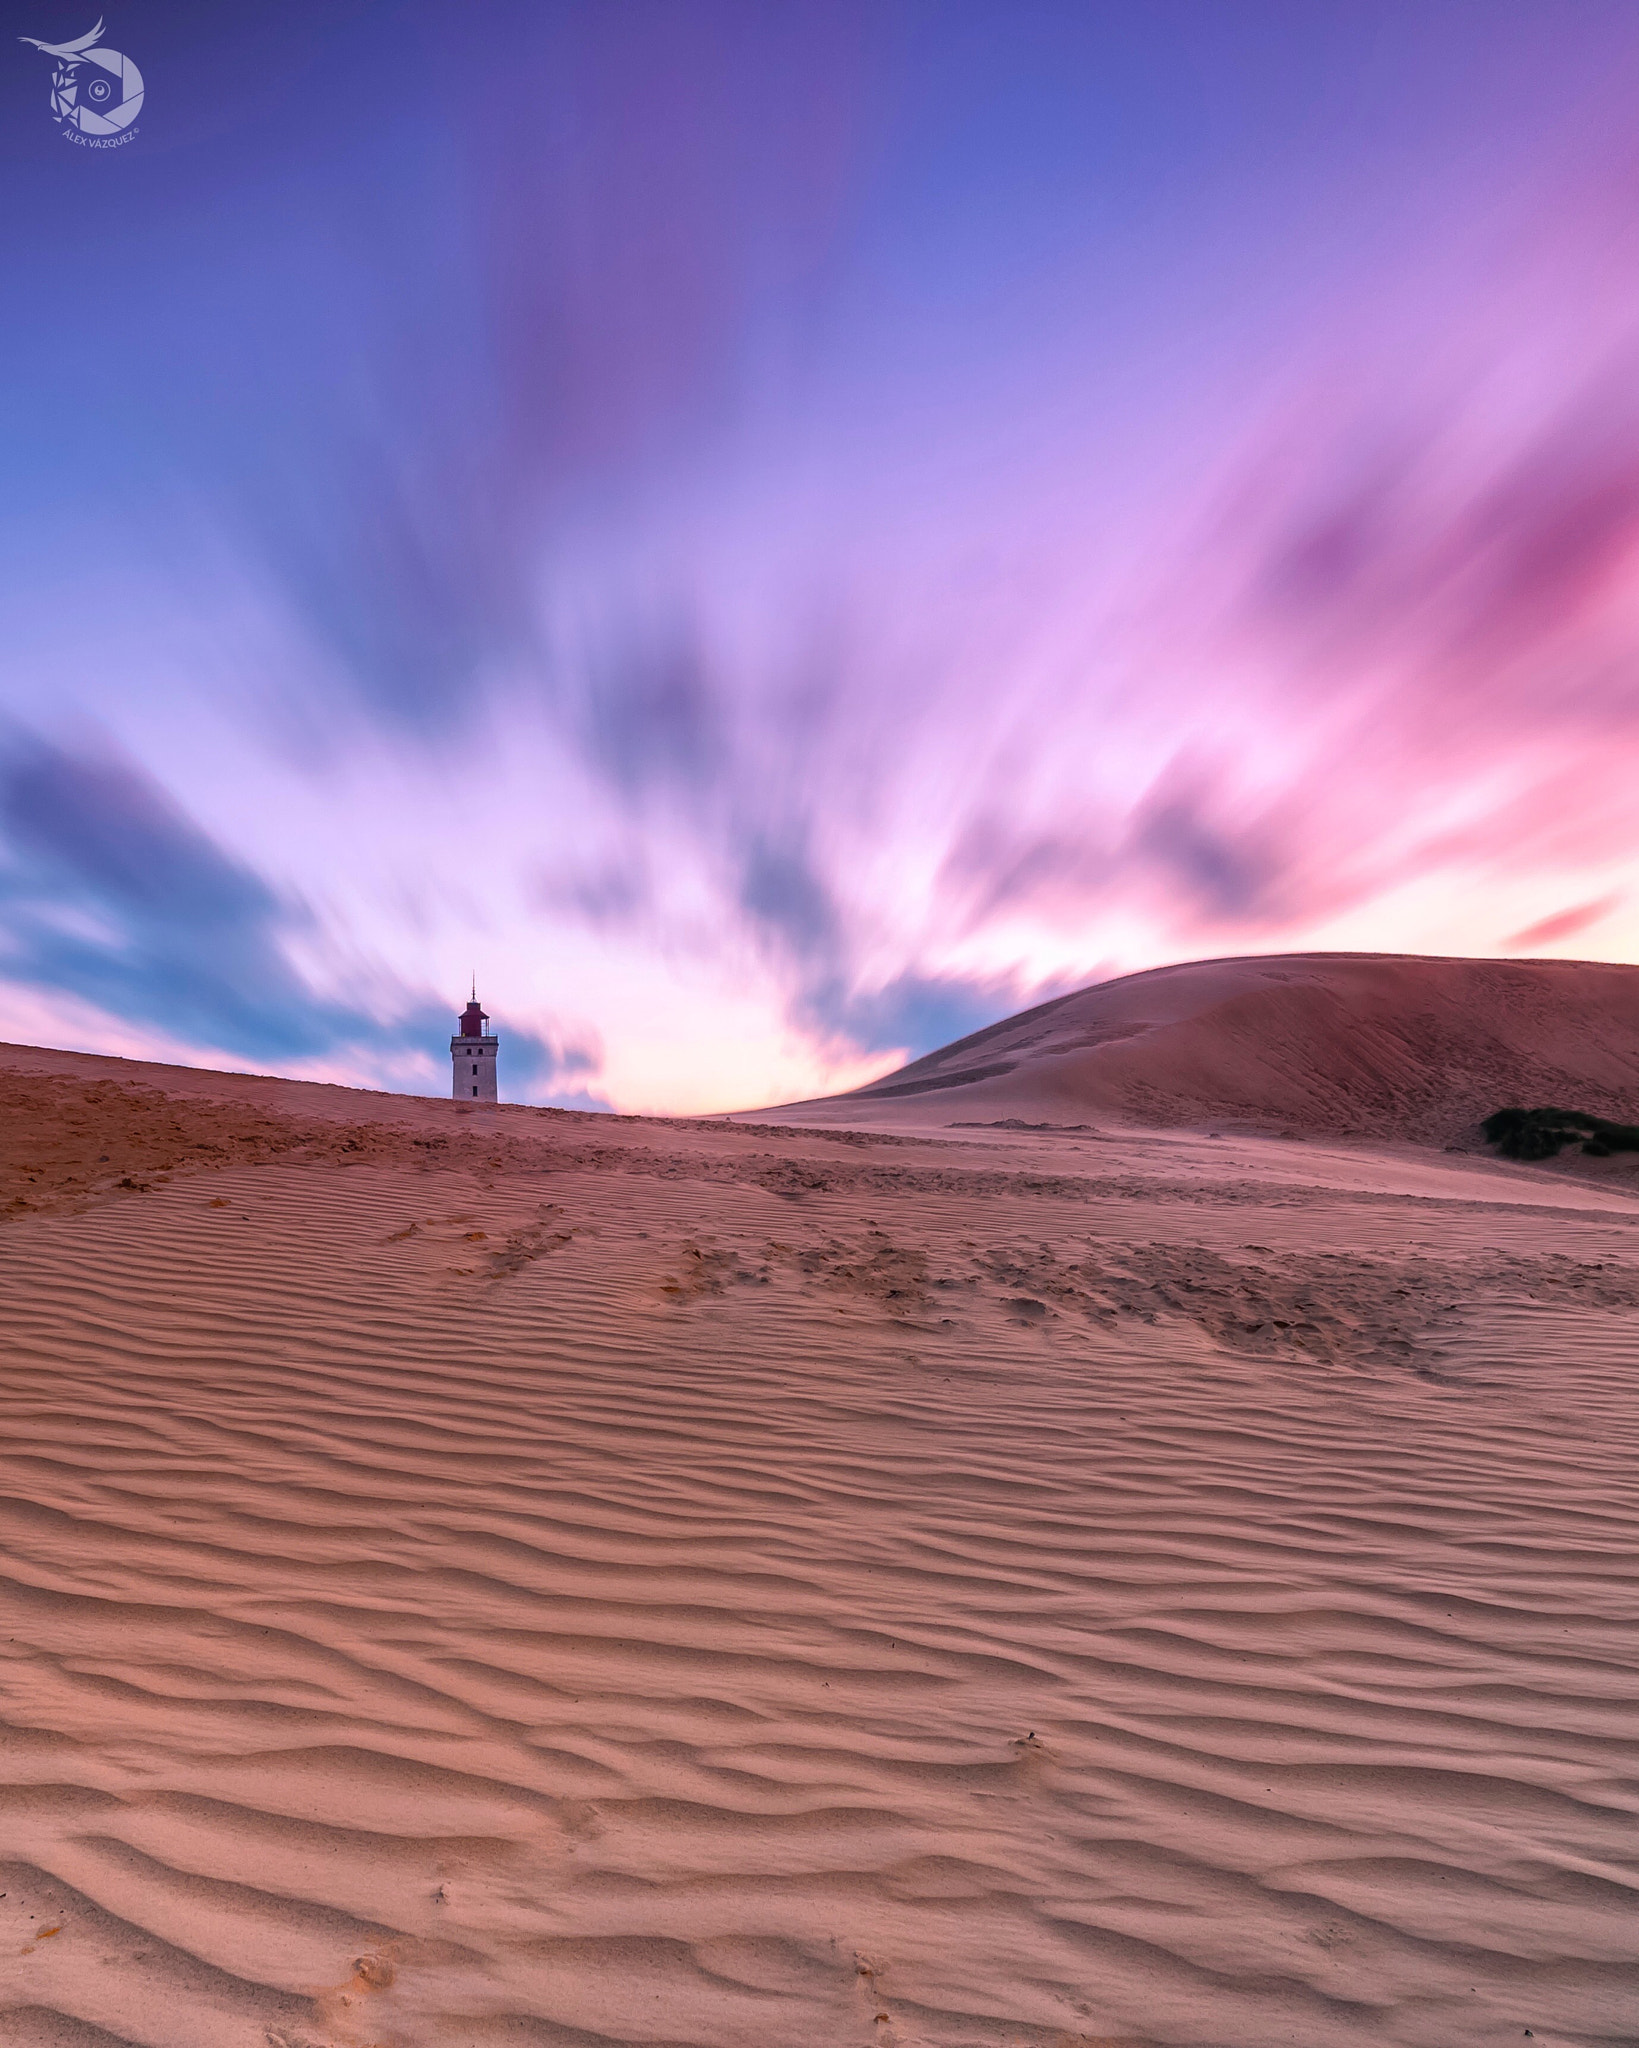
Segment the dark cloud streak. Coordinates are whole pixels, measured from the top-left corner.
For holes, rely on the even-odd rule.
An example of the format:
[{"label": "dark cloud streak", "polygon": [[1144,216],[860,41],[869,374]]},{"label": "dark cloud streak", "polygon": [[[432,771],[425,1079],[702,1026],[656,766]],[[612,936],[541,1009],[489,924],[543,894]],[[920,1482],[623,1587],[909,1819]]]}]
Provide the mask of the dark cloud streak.
[{"label": "dark cloud streak", "polygon": [[[112,752],[75,751],[15,728],[0,736],[0,830],[9,860],[0,871],[0,926],[9,942],[0,960],[5,978],[77,998],[122,1020],[155,1028],[177,1040],[249,1059],[285,1063],[352,1051],[383,1056],[441,1050],[453,1023],[451,1010],[406,990],[392,1018],[320,997],[292,967],[284,946],[308,924],[302,907],[282,897],[185,814],[153,779]],[[508,1031],[509,1080],[514,1087],[542,1090],[588,1078],[599,1065],[595,1052],[515,1028]]]}]

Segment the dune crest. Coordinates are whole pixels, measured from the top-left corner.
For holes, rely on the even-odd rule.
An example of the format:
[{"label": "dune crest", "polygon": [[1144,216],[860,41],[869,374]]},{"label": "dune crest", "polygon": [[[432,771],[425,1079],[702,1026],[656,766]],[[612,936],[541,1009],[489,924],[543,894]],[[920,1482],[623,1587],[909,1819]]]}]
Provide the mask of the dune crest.
[{"label": "dune crest", "polygon": [[1038,1006],[944,1047],[845,1097],[786,1107],[810,1115],[864,1122],[943,1123],[992,1117],[1072,1122],[1089,1115],[1161,1126],[1220,1124],[1253,1130],[1435,1142],[1452,1140],[1501,1106],[1555,1104],[1613,1117],[1639,1114],[1639,967],[1578,962],[1445,959],[1395,955],[1299,954],[1185,963],[1123,977]]}]

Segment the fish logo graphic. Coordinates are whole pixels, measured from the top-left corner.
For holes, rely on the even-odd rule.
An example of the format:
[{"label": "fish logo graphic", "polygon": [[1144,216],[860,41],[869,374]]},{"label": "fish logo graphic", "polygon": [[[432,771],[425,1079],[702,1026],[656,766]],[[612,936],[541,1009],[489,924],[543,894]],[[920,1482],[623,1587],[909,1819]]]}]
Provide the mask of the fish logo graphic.
[{"label": "fish logo graphic", "polygon": [[86,137],[106,137],[128,128],[140,112],[144,96],[143,77],[135,64],[123,54],[100,45],[105,23],[101,18],[88,34],[58,45],[27,36],[18,38],[54,59],[51,94],[52,113],[61,125]]}]

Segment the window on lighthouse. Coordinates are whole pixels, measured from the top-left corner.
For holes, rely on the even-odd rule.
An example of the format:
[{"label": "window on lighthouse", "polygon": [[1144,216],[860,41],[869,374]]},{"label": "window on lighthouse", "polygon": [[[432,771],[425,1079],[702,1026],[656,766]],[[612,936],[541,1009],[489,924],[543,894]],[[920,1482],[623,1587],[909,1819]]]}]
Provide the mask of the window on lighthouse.
[{"label": "window on lighthouse", "polygon": [[478,1064],[473,1061],[472,1068],[472,1072],[475,1076],[478,1071]]}]

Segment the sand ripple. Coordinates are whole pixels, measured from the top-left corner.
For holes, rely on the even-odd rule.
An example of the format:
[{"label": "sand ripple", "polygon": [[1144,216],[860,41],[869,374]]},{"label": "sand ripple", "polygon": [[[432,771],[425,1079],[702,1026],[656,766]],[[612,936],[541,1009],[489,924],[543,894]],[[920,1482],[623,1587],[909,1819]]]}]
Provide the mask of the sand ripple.
[{"label": "sand ripple", "polygon": [[808,1165],[769,1177],[769,1138],[745,1176],[275,1163],[179,1178],[80,1215],[24,1218],[0,1242],[9,1338],[0,1478],[4,2041],[22,2048],[481,2048],[636,2043],[712,2048],[1090,2048],[1099,2043],[1294,2045],[1639,2042],[1635,1216],[1337,1201],[1080,1206],[1016,1191],[837,1186]]}]

